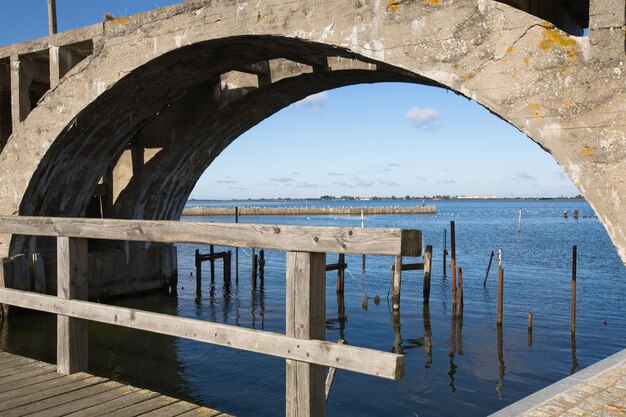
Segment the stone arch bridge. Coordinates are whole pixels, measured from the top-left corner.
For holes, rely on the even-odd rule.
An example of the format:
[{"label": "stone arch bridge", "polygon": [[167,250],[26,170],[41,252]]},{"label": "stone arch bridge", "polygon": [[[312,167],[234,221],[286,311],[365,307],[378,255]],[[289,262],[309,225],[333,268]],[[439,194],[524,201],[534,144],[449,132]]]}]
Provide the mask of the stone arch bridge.
[{"label": "stone arch bridge", "polygon": [[[526,134],[560,164],[595,210],[622,258],[626,262],[626,127],[625,0],[302,0],[195,0],[129,17],[107,19],[104,23],[0,48],[0,214],[153,219],[178,219],[192,188],[207,166],[240,134],[282,108],[313,93],[357,83],[400,81],[446,88],[475,101]],[[102,262],[103,274],[110,272],[102,259],[109,257],[110,265],[138,262],[144,266],[146,257],[168,258],[168,248],[127,245],[115,248],[93,241],[89,251],[101,253],[89,262]],[[54,271],[51,241],[1,236],[0,255],[4,257],[42,252],[48,271]],[[137,277],[136,284],[103,282],[99,291],[123,293],[158,285],[158,281]]]}]

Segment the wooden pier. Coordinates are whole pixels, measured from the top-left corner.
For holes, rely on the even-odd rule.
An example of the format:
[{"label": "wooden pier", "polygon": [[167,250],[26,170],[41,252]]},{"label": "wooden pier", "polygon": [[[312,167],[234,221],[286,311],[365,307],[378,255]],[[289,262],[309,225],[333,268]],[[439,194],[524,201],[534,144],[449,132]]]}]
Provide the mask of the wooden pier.
[{"label": "wooden pier", "polygon": [[127,385],[81,372],[70,375],[64,375],[56,372],[56,366],[0,351],[0,415],[8,417],[28,416],[39,417],[58,417],[62,416],[81,417],[109,416],[124,417],[146,416],[157,417],[179,416],[184,417],[233,417],[221,412],[170,397],[151,391]]},{"label": "wooden pier", "polygon": [[[326,253],[349,253],[400,257],[405,256],[414,257],[422,255],[422,233],[417,230],[373,228],[306,227],[296,226],[103,219],[2,216],[0,220],[0,233],[57,237],[57,296],[0,287],[0,303],[57,314],[57,372],[67,375],[84,373],[88,368],[87,320],[163,334],[221,346],[284,358],[286,363],[286,417],[322,417],[326,414],[325,399],[325,366],[395,380],[404,376],[404,355],[325,341],[326,285]],[[269,332],[103,304],[87,300],[88,276],[87,239],[102,239],[151,242],[208,244],[249,248],[286,250],[286,334]]]}]

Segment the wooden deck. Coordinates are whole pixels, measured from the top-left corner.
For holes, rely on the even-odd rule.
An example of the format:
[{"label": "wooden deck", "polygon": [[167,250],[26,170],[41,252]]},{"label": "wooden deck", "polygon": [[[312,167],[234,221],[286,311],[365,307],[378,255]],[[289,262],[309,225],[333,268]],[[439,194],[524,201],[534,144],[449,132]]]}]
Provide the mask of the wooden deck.
[{"label": "wooden deck", "polygon": [[153,392],[83,373],[78,373],[67,376],[56,373],[56,366],[0,351],[0,414],[4,417],[30,416],[35,417],[53,417],[57,416],[88,417],[102,416],[131,417],[137,416],[164,417],[179,416],[183,417],[208,416],[233,417],[220,412]]}]

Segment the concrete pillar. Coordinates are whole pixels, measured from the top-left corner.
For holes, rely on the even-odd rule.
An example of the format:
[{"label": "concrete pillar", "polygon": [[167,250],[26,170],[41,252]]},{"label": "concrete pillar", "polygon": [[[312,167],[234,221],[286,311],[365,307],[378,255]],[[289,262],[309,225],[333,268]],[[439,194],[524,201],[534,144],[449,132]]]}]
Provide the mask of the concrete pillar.
[{"label": "concrete pillar", "polygon": [[28,93],[28,85],[25,73],[25,71],[21,70],[22,63],[18,55],[11,55],[11,102],[13,126],[13,131],[15,131],[20,122],[24,120],[30,111],[30,101]]},{"label": "concrete pillar", "polygon": [[58,46],[50,46],[49,51],[49,60],[50,82],[50,89],[55,88],[59,84],[60,78],[60,67],[59,54],[60,50]]},{"label": "concrete pillar", "polygon": [[594,56],[598,58],[624,60],[625,45],[626,6],[623,0],[590,0],[590,6],[589,39],[594,48]]}]

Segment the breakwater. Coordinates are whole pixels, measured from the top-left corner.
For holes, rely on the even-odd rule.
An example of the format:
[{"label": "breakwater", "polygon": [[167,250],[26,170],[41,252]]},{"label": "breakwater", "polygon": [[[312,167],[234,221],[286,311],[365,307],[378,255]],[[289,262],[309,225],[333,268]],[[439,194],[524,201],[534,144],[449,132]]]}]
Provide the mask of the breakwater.
[{"label": "breakwater", "polygon": [[[271,215],[292,215],[296,216],[301,215],[352,215],[359,216],[362,211],[364,215],[383,214],[436,214],[436,206],[425,206],[403,207],[396,206],[390,207],[312,207],[260,207],[238,206],[238,215],[258,216]],[[183,209],[182,216],[235,216],[236,207],[215,207],[197,206]]]}]

